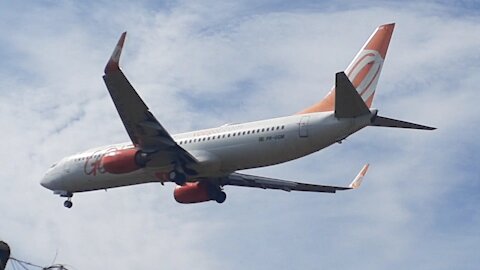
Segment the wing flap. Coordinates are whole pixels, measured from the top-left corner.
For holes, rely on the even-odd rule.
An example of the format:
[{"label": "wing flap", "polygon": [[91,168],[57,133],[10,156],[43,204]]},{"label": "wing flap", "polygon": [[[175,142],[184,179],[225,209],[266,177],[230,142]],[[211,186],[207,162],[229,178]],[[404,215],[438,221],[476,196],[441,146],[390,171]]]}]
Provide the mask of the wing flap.
[{"label": "wing flap", "polygon": [[309,184],[296,182],[270,178],[250,175],[234,173],[227,177],[229,178],[223,185],[230,185],[248,187],[253,187],[265,189],[274,189],[286,191],[288,192],[293,191],[305,191],[320,192],[335,193],[335,189],[327,186]]},{"label": "wing flap", "polygon": [[227,185],[268,189],[273,189],[287,191],[287,192],[294,191],[316,192],[329,193],[336,193],[336,191],[355,189],[359,187],[368,169],[368,163],[362,169],[350,185],[346,187],[325,185],[321,185],[298,182],[252,175],[237,173],[233,173],[222,179],[221,183],[223,186]]}]

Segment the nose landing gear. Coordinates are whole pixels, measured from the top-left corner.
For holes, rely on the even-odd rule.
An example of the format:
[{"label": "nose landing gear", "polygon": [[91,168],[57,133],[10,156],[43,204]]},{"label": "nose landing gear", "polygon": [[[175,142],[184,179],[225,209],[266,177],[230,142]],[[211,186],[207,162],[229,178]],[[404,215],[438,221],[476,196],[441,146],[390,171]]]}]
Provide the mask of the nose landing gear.
[{"label": "nose landing gear", "polygon": [[73,204],[71,200],[71,198],[68,198],[64,203],[64,207],[69,208],[70,208],[74,205]]},{"label": "nose landing gear", "polygon": [[70,208],[74,205],[73,204],[71,200],[73,196],[73,194],[72,192],[62,191],[54,191],[54,194],[58,194],[61,197],[67,198],[67,199],[64,203],[64,207],[69,208]]}]

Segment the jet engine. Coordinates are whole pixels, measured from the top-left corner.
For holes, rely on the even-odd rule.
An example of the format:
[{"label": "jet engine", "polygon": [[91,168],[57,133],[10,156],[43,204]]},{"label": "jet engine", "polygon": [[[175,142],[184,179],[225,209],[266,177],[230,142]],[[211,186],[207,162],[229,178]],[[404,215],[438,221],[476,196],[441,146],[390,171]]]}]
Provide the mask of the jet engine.
[{"label": "jet engine", "polygon": [[117,150],[106,154],[102,159],[102,165],[106,172],[113,174],[122,174],[132,172],[139,169],[144,167],[148,160],[147,154],[140,151],[140,149],[132,148],[128,149]]},{"label": "jet engine", "polygon": [[219,203],[223,203],[226,198],[226,194],[222,191],[220,187],[208,182],[204,181],[200,181],[198,182],[188,182],[181,186],[177,186],[174,191],[174,197],[177,202],[185,204],[197,203],[209,201],[214,200]]}]

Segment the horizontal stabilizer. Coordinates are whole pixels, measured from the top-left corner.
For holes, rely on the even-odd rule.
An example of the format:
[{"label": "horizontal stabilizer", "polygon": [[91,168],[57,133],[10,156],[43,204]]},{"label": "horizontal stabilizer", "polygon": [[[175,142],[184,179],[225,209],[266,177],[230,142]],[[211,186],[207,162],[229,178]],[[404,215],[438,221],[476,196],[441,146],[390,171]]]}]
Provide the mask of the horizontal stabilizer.
[{"label": "horizontal stabilizer", "polygon": [[368,114],[370,113],[370,111],[361,97],[344,72],[336,73],[336,78],[335,87],[336,91],[335,96],[335,117],[340,118],[352,118]]},{"label": "horizontal stabilizer", "polygon": [[371,126],[389,127],[398,128],[418,129],[423,130],[434,130],[437,128],[417,124],[399,120],[384,117],[378,116],[376,116],[373,120],[371,124]]}]

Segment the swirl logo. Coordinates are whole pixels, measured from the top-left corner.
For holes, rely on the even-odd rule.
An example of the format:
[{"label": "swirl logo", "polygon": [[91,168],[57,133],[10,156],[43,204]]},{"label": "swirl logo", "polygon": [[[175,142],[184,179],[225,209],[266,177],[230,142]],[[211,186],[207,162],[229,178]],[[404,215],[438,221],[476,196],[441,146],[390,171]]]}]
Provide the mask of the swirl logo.
[{"label": "swirl logo", "polygon": [[375,91],[381,69],[383,65],[383,60],[378,52],[373,50],[363,50],[356,58],[356,60],[347,68],[346,73],[353,85],[361,96],[366,103],[368,99],[372,97]]}]

